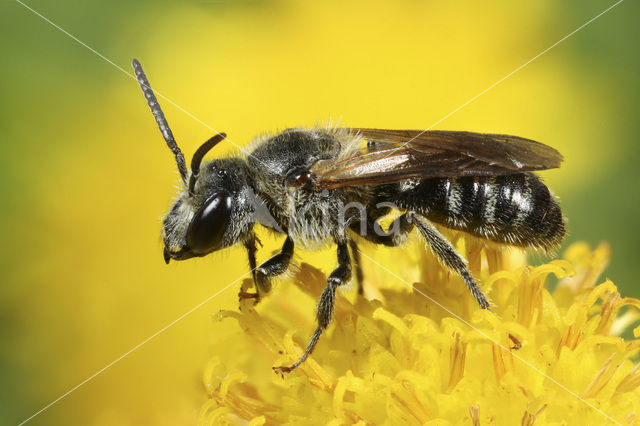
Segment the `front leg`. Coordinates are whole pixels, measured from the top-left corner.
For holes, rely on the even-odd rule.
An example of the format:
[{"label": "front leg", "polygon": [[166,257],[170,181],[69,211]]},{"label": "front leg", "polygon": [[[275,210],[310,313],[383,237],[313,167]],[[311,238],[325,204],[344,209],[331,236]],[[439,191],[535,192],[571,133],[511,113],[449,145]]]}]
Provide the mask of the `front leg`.
[{"label": "front leg", "polygon": [[316,313],[318,326],[310,339],[303,355],[294,363],[290,366],[282,366],[273,368],[275,372],[283,376],[287,373],[291,372],[307,359],[314,349],[322,333],[330,323],[333,316],[335,303],[335,298],[337,287],[347,282],[351,277],[351,265],[348,244],[346,241],[335,242],[338,244],[337,252],[338,262],[338,267],[332,272],[327,281],[327,285],[324,289],[318,303]]},{"label": "front leg", "polygon": [[248,293],[242,292],[238,295],[241,299],[246,298],[255,298],[257,303],[260,299],[261,295],[268,293],[271,289],[271,284],[270,279],[285,272],[288,267],[294,251],[294,244],[292,239],[287,236],[280,252],[275,255],[256,268],[256,252],[255,239],[246,244],[250,266],[256,288],[256,293]]},{"label": "front leg", "polygon": [[292,239],[288,235],[280,251],[280,252],[273,256],[258,267],[256,271],[255,281],[258,290],[263,293],[268,293],[271,289],[271,284],[270,279],[285,272],[288,267],[294,251],[294,244]]}]

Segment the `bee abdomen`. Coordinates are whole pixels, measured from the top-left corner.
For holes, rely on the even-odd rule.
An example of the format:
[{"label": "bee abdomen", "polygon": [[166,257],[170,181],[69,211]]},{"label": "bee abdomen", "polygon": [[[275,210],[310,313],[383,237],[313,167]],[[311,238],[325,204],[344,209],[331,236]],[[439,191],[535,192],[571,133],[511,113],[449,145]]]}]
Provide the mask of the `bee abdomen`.
[{"label": "bee abdomen", "polygon": [[565,234],[565,223],[559,206],[555,198],[536,175],[529,173],[519,173],[492,177],[471,177],[426,179],[404,193],[401,198],[408,203],[407,208],[414,208],[423,213],[430,219],[451,228],[465,231],[477,236],[499,242],[513,245],[546,248],[557,246]]}]

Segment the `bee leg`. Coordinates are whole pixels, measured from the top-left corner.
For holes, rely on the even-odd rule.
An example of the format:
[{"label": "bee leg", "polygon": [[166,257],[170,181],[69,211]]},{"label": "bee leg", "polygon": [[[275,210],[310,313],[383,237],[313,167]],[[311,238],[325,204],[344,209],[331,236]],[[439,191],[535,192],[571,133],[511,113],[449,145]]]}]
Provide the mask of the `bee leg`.
[{"label": "bee leg", "polygon": [[256,286],[256,293],[241,292],[238,297],[241,299],[252,298],[256,299],[256,303],[260,301],[261,294],[268,293],[271,288],[270,278],[283,273],[287,269],[294,250],[294,244],[290,237],[287,237],[280,252],[275,255],[257,267],[256,256],[256,238],[254,237],[244,244],[247,249],[250,267],[252,272],[253,279]]},{"label": "bee leg", "polygon": [[[257,282],[256,272],[257,268],[256,254],[257,250],[256,245],[256,241],[260,242],[255,235],[252,235],[244,244],[247,251],[250,269],[253,278],[254,284]],[[247,292],[241,289],[238,295],[240,302],[244,299],[254,298],[258,304],[260,297],[256,284],[256,293],[251,293]]]},{"label": "bee leg", "polygon": [[288,267],[294,251],[294,242],[288,235],[280,251],[259,266],[255,272],[255,280],[258,290],[263,293],[268,293],[271,289],[271,284],[270,279],[285,272]]},{"label": "bee leg", "polygon": [[387,231],[383,231],[376,219],[368,218],[365,229],[361,229],[361,222],[355,222],[350,225],[351,229],[369,241],[374,243],[392,247],[400,245],[405,242],[407,237],[413,229],[414,225],[410,221],[406,212],[394,220]]},{"label": "bee leg", "polygon": [[353,265],[355,270],[355,274],[358,287],[358,294],[363,296],[363,275],[360,258],[359,249],[355,241],[353,240],[349,240],[350,250],[351,248],[351,254],[353,261]]},{"label": "bee leg", "polygon": [[320,337],[331,321],[334,311],[336,288],[351,279],[351,266],[348,243],[344,242],[337,242],[338,246],[337,252],[338,262],[338,266],[330,275],[327,280],[327,285],[324,289],[317,306],[316,317],[317,315],[318,326],[311,337],[305,350],[301,357],[294,363],[290,366],[273,367],[274,371],[284,377],[284,373],[288,373],[292,371],[307,359],[314,349]]},{"label": "bee leg", "polygon": [[490,310],[490,305],[486,297],[472,276],[467,266],[467,261],[460,255],[449,241],[427,220],[421,216],[413,212],[409,212],[407,217],[409,221],[417,227],[427,242],[427,243],[438,258],[446,267],[452,270],[462,277],[464,281],[481,308]]}]

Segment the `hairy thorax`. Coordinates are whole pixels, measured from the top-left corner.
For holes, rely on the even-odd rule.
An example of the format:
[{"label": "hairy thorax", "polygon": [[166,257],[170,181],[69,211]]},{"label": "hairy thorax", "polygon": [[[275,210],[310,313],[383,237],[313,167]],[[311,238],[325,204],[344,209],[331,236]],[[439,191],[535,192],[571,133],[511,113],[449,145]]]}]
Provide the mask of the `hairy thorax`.
[{"label": "hairy thorax", "polygon": [[290,190],[285,205],[286,210],[282,219],[286,221],[289,234],[297,244],[310,249],[316,249],[344,238],[348,225],[355,220],[360,220],[366,217],[365,207],[369,194],[367,188],[341,188],[336,190],[316,192],[294,189]]},{"label": "hairy thorax", "polygon": [[296,244],[311,249],[315,249],[331,243],[345,234],[345,225],[357,209],[351,207],[345,214],[345,207],[351,203],[364,204],[367,191],[361,188],[344,188],[318,192],[290,186],[286,182],[291,176],[309,169],[319,160],[342,157],[348,151],[356,147],[362,138],[333,129],[319,129],[290,129],[272,137],[264,137],[253,151],[248,153],[247,160],[254,173],[254,185],[257,192],[262,198],[267,209],[282,230],[286,231]]}]

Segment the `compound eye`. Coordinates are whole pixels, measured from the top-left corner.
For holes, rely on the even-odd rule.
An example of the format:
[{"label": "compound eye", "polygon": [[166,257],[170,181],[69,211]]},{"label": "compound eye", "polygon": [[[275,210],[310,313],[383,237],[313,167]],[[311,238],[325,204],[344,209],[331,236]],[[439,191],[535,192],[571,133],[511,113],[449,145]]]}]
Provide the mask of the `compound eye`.
[{"label": "compound eye", "polygon": [[225,194],[215,194],[207,200],[194,217],[189,226],[187,237],[187,244],[190,250],[196,253],[206,253],[221,248],[222,238],[229,224],[231,215],[231,197]]}]

